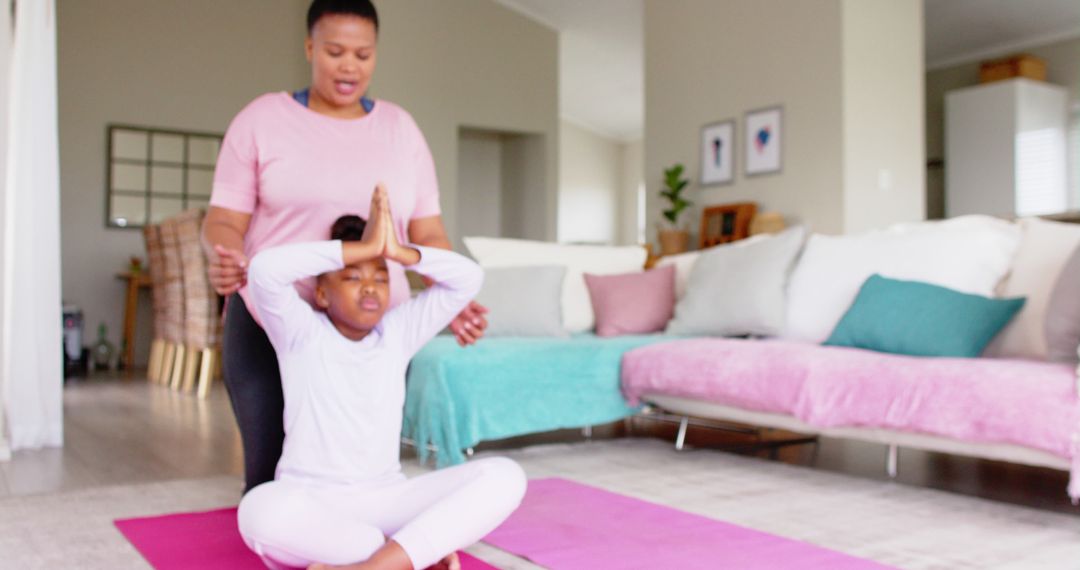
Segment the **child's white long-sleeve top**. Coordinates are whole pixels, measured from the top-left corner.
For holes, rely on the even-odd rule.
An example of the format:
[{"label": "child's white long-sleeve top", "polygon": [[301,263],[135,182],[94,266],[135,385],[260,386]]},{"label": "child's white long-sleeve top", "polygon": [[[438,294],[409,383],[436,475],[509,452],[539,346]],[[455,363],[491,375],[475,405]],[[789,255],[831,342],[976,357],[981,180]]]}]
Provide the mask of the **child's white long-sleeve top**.
[{"label": "child's white long-sleeve top", "polygon": [[284,422],[286,437],[275,477],[347,483],[394,481],[402,478],[399,451],[405,391],[405,371],[412,356],[452,320],[478,292],[484,275],[473,261],[451,251],[415,246],[421,256],[420,262],[408,268],[434,279],[436,284],[414,298],[387,312],[377,326],[363,340],[351,341],[339,333],[325,313],[314,310],[294,289],[295,281],[344,268],[340,240],[288,245],[264,250],[252,260],[248,273],[249,288],[266,332],[277,353],[285,401]]}]

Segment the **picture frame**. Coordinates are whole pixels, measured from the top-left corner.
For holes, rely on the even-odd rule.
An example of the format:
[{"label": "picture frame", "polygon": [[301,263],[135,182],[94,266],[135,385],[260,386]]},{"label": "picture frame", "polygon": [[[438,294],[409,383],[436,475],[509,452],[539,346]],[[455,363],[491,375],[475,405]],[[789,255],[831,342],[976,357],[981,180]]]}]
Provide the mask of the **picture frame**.
[{"label": "picture frame", "polygon": [[745,116],[744,135],[745,142],[744,151],[745,162],[744,171],[747,176],[752,176],[778,173],[782,171],[783,137],[783,110],[781,106],[777,105],[747,112]]},{"label": "picture frame", "polygon": [[705,125],[701,130],[701,139],[700,158],[701,162],[700,179],[700,186],[711,186],[729,184],[734,181],[735,119],[729,119]]},{"label": "picture frame", "polygon": [[702,214],[702,220],[699,238],[699,248],[702,249],[747,238],[750,234],[750,225],[757,211],[757,205],[752,202],[741,202],[704,207]]}]

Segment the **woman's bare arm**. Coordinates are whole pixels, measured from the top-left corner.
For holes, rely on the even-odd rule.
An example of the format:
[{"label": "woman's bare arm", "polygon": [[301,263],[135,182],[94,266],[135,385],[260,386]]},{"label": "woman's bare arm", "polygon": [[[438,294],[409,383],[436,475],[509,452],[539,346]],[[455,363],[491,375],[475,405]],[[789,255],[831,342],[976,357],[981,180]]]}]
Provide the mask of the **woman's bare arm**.
[{"label": "woman's bare arm", "polygon": [[[488,312],[487,308],[473,301],[454,320],[449,326],[460,346],[466,346],[476,343],[483,335],[488,323],[484,315]],[[409,241],[414,244],[452,250],[441,215],[411,220],[408,227]],[[425,282],[430,285],[430,281],[425,278]]]},{"label": "woman's bare arm", "polygon": [[410,220],[408,228],[408,235],[410,243],[429,247],[433,247],[450,250],[452,248],[448,238],[444,224],[441,216],[434,216],[430,217]]}]

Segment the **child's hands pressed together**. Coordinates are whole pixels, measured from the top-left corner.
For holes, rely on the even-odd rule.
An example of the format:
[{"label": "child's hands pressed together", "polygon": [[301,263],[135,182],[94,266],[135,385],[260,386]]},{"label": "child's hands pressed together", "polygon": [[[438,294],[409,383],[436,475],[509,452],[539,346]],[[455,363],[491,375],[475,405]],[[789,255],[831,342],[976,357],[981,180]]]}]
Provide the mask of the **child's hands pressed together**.
[{"label": "child's hands pressed together", "polygon": [[381,240],[376,242],[382,245],[378,256],[406,265],[411,265],[419,262],[419,252],[412,247],[404,246],[399,242],[393,225],[393,221],[388,194],[384,186],[380,183],[373,194],[370,215],[370,221],[367,228],[374,233],[381,234]]},{"label": "child's hands pressed together", "polygon": [[382,214],[383,203],[387,201],[385,189],[380,183],[373,192],[369,210],[368,219],[365,227],[361,242],[370,248],[371,257],[383,257],[386,246],[387,229],[392,233],[392,224],[386,216]]}]

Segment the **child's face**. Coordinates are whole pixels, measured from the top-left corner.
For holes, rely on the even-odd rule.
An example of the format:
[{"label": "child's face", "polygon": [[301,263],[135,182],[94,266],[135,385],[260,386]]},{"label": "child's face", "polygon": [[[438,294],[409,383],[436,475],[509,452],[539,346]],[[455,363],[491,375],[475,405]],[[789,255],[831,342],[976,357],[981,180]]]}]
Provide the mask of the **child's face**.
[{"label": "child's face", "polygon": [[365,332],[374,328],[386,311],[389,299],[389,276],[385,259],[378,259],[347,266],[341,270],[324,274],[319,277],[315,295],[316,304],[325,310],[339,330],[343,327],[356,332]]}]

